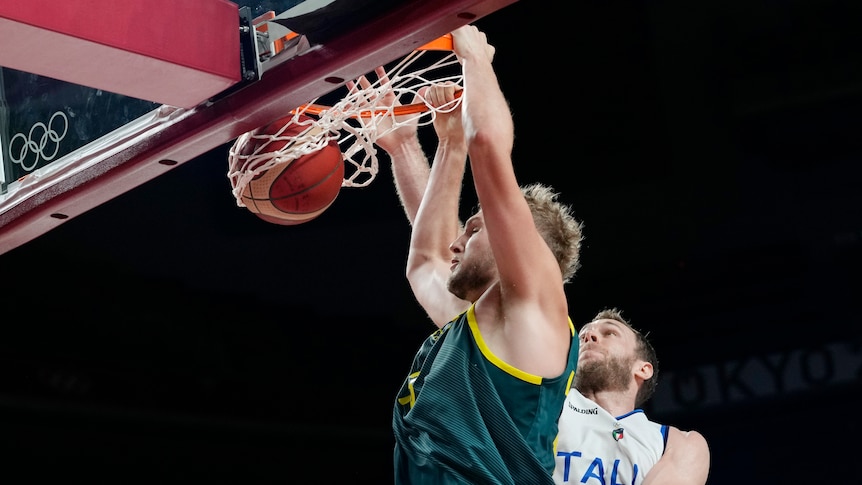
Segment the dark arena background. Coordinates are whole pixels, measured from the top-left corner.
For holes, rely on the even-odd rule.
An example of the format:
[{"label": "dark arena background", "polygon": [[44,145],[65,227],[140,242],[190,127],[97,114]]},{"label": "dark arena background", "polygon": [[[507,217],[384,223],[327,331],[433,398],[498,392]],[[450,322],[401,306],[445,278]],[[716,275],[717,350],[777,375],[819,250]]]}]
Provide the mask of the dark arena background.
[{"label": "dark arena background", "polygon": [[[581,269],[567,289],[572,317],[578,326],[604,307],[617,307],[652,338],[662,363],[658,392],[646,409],[653,419],[704,433],[712,451],[709,485],[854,483],[862,371],[862,189],[862,55],[859,50],[862,3],[830,0],[779,2],[566,2],[565,6],[522,0],[476,21],[496,47],[495,67],[515,117],[515,169],[521,182],[541,181],[555,186],[586,226]],[[235,204],[226,175],[228,143],[67,222],[0,257],[3,312],[0,316],[0,469],[6,483],[55,483],[57,478],[84,483],[391,483],[391,405],[414,351],[433,327],[413,298],[403,273],[410,230],[393,188],[388,159],[381,158],[381,172],[368,188],[345,188],[321,217],[294,228],[266,223]],[[432,154],[434,139],[426,132],[427,151]]]}]

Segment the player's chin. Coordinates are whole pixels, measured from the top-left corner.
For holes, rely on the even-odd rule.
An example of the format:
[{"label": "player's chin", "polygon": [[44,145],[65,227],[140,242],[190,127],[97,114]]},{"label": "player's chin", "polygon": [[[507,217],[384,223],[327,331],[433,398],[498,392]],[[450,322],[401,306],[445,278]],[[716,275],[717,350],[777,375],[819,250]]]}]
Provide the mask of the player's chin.
[{"label": "player's chin", "polygon": [[597,361],[601,360],[604,356],[600,352],[593,350],[582,350],[579,354],[578,359],[578,363],[580,364],[588,362]]}]

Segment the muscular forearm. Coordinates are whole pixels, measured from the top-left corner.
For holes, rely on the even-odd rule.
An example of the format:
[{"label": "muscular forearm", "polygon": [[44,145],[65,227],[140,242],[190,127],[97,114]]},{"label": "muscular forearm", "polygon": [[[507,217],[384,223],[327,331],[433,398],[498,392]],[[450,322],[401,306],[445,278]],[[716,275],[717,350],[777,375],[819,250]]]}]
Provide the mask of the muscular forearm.
[{"label": "muscular forearm", "polygon": [[[489,202],[514,197],[519,189],[511,162],[514,134],[513,122],[509,106],[501,90],[492,64],[493,50],[490,46],[473,38],[471,42],[459,42],[459,53],[464,73],[464,90],[462,111],[464,131],[472,165],[474,182],[479,199],[484,206]],[[471,31],[458,30],[456,40],[461,41],[460,36],[466,36],[464,40],[471,40]]]},{"label": "muscular forearm", "polygon": [[453,144],[441,142],[435,154],[434,162],[429,175],[428,185],[418,210],[411,236],[410,249],[411,255],[422,255],[422,259],[431,259],[439,261],[447,261],[452,257],[448,246],[458,237],[460,230],[459,205],[466,161],[466,149],[463,144]]},{"label": "muscular forearm", "polygon": [[417,212],[428,182],[430,173],[430,166],[418,138],[414,137],[399,144],[388,151],[392,161],[391,167],[397,193],[409,222],[413,224],[416,218]]},{"label": "muscular forearm", "polygon": [[466,161],[466,148],[461,137],[454,139],[441,139],[431,170],[427,189],[421,203],[412,232],[408,257],[407,276],[418,300],[437,326],[441,326],[454,316],[466,309],[469,303],[454,296],[446,286],[452,255],[449,245],[460,235],[459,205]]}]

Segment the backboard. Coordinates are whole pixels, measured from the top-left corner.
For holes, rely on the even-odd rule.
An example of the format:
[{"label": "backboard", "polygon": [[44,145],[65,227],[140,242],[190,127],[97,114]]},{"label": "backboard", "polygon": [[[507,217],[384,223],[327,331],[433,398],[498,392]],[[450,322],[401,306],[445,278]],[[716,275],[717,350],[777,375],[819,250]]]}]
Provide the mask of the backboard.
[{"label": "backboard", "polygon": [[35,0],[0,4],[0,255],[131,189],[279,117],[300,106],[459,27],[509,5],[517,0],[238,0],[127,0],[80,0],[73,2]]}]

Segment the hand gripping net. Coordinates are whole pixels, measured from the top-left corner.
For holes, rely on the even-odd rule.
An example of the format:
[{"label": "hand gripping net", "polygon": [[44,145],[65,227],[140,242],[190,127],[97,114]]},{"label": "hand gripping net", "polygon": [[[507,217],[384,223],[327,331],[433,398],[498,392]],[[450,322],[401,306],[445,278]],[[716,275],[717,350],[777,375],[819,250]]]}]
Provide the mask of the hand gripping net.
[{"label": "hand gripping net", "polygon": [[[346,167],[342,187],[366,187],[378,174],[378,161],[374,144],[378,138],[405,125],[413,123],[422,126],[432,123],[438,112],[449,112],[457,107],[461,99],[442,107],[433,107],[419,92],[422,88],[447,81],[463,87],[463,75],[458,60],[450,48],[429,47],[414,50],[388,69],[386,77],[372,81],[368,76],[369,87],[362,87],[359,80],[355,81],[356,86],[331,106],[316,104],[319,98],[292,111],[292,120],[275,133],[262,133],[248,132],[238,137],[229,151],[229,170],[228,174],[238,206],[243,207],[242,194],[247,184],[258,175],[280,164],[285,164],[323,148],[333,139],[337,140]],[[258,145],[251,154],[239,154],[241,148],[256,141]],[[388,101],[383,95],[390,91],[395,95],[395,102]],[[267,149],[273,143],[284,144],[277,150]],[[285,134],[290,126],[290,132],[299,134]]]}]

